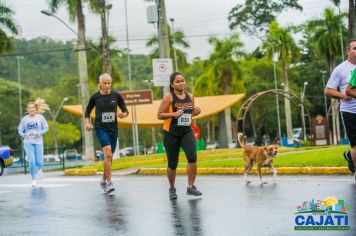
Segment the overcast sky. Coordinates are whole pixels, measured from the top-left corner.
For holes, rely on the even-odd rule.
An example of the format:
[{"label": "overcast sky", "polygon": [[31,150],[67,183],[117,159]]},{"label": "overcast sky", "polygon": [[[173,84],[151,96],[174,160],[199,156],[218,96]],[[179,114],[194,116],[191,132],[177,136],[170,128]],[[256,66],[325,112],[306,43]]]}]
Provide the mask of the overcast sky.
[{"label": "overcast sky", "polygon": [[[245,2],[242,0],[166,0],[167,18],[175,18],[175,28],[179,28],[183,29],[191,46],[189,49],[185,49],[190,59],[197,56],[205,58],[209,55],[212,50],[206,39],[211,35],[215,35],[221,38],[232,33],[228,27],[227,13],[237,4]],[[21,27],[21,33],[20,37],[30,39],[41,36],[47,36],[54,39],[61,40],[71,40],[77,37],[55,18],[46,16],[39,11],[48,9],[48,5],[46,0],[5,0],[6,4],[16,11],[15,19]],[[143,0],[127,0],[129,37],[130,41],[130,48],[133,53],[148,53],[150,49],[145,48],[146,39],[156,32],[156,28],[151,24],[147,24],[146,11],[146,7],[154,3],[147,2]],[[280,15],[278,19],[282,25],[293,24],[299,24],[311,18],[321,17],[324,8],[333,6],[330,0],[299,0],[299,2],[304,8],[303,12],[295,11],[289,11]],[[107,2],[112,3],[113,7],[110,11],[109,28],[109,33],[115,37],[118,41],[117,48],[126,48],[126,41],[124,0],[107,0]],[[85,8],[86,20],[86,36],[93,39],[97,39],[101,36],[100,21],[100,17],[89,14]],[[249,52],[256,48],[260,42],[242,33],[241,38],[245,45],[245,51]],[[63,6],[56,15],[69,24],[76,30],[76,23],[69,23],[69,18]],[[348,9],[348,0],[341,0],[341,9],[347,11]]]}]

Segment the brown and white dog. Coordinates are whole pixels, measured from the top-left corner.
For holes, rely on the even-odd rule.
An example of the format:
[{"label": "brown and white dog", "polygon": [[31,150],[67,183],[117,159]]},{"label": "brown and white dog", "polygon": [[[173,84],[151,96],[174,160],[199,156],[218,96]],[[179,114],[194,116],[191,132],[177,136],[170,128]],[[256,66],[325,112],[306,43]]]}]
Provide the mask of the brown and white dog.
[{"label": "brown and white dog", "polygon": [[261,167],[268,167],[273,174],[273,182],[276,182],[277,172],[273,165],[273,160],[276,156],[278,147],[277,145],[269,145],[265,147],[246,146],[246,137],[242,133],[238,133],[238,141],[240,145],[243,149],[244,167],[244,180],[247,184],[252,182],[248,180],[248,174],[252,168],[254,161],[257,165],[257,171],[260,178],[262,185],[268,182],[263,181],[261,173]]}]

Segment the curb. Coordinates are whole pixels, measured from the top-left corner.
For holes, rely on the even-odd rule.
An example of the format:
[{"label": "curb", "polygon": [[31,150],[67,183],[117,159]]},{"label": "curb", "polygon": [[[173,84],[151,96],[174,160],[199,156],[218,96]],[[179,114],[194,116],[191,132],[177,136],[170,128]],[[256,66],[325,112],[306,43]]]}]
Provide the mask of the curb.
[{"label": "curb", "polygon": [[[283,175],[296,175],[300,174],[305,175],[330,175],[347,174],[351,174],[347,167],[279,167],[274,169],[276,169],[278,174]],[[243,174],[243,169],[245,168],[239,167],[234,168],[197,168],[197,175],[239,175]],[[140,168],[137,173],[139,175],[166,175],[166,168]],[[186,174],[186,168],[177,168],[177,175]],[[270,170],[263,168],[261,173],[264,175],[271,175]],[[250,174],[257,174],[256,168],[253,168],[250,172]]]},{"label": "curb", "polygon": [[64,175],[73,176],[82,176],[97,175],[97,173],[96,169],[69,169],[64,171]]},{"label": "curb", "polygon": [[[347,175],[351,174],[347,167],[279,167],[275,169],[279,175],[334,175],[343,174]],[[244,168],[240,167],[234,168],[197,168],[197,175],[242,175]],[[166,168],[142,168],[138,169],[132,169],[129,171],[120,173],[116,173],[113,170],[113,175],[122,176],[135,174],[140,175],[166,175]],[[85,176],[102,174],[102,172],[97,172],[97,169],[69,169],[64,171],[64,175],[73,176]],[[176,175],[186,175],[186,168],[177,168]],[[263,175],[269,175],[272,173],[267,169],[263,167],[262,172]],[[250,172],[250,174],[257,174],[256,168],[253,168]]]}]

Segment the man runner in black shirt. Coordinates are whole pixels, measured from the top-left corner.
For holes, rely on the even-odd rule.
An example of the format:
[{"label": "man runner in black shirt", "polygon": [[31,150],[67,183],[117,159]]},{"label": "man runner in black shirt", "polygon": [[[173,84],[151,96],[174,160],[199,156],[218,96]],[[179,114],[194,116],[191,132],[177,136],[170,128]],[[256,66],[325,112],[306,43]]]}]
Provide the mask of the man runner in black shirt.
[{"label": "man runner in black shirt", "polygon": [[[115,151],[118,135],[117,118],[121,119],[126,118],[129,114],[123,99],[120,94],[112,90],[112,77],[106,73],[99,76],[99,91],[91,97],[85,112],[85,127],[88,132],[95,127],[96,135],[101,145],[104,155],[104,171],[103,178],[100,182],[100,185],[106,194],[115,190],[111,178],[111,172],[112,158]],[[90,118],[90,113],[95,106],[95,122],[93,127]],[[117,106],[121,109],[122,113],[117,113]]]}]

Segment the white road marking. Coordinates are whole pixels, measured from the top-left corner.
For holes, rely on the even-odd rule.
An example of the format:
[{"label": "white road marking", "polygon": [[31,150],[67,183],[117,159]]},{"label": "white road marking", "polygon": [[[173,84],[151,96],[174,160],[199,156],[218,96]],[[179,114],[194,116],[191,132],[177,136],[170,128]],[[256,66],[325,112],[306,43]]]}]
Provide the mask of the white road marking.
[{"label": "white road marking", "polygon": [[[69,177],[65,177],[63,178],[51,178],[43,179],[40,181],[47,182],[99,182],[101,178],[84,178],[80,177],[76,178]],[[121,178],[112,178],[112,181],[116,181],[121,180]]]},{"label": "white road marking", "polygon": [[[0,188],[31,188],[31,184],[0,184]],[[47,184],[39,183],[38,185],[37,183],[37,188],[40,187],[48,188],[52,188],[61,187],[70,186],[70,184]]]},{"label": "white road marking", "polygon": [[0,194],[7,193],[11,193],[13,191],[0,191]]}]

